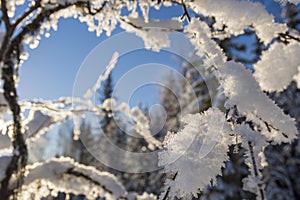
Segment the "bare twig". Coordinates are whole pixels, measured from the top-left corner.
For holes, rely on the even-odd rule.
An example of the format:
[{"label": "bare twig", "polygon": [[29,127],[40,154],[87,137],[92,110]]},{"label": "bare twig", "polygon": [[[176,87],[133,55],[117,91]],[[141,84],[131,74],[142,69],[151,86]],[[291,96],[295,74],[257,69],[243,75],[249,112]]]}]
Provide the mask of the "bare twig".
[{"label": "bare twig", "polygon": [[[168,197],[170,192],[171,187],[169,186],[163,198],[161,199],[163,200],[167,200]],[[178,172],[176,172],[172,179],[174,181],[176,179]]]},{"label": "bare twig", "polygon": [[[252,163],[255,177],[259,178],[257,166],[256,161],[254,155],[252,143],[249,140],[248,145],[249,149]],[[261,197],[262,200],[266,199],[265,198],[264,196],[264,192],[261,186],[261,184],[258,185],[258,186]]]},{"label": "bare twig", "polygon": [[113,192],[107,188],[105,186],[101,185],[101,183],[86,175],[80,172],[75,170],[74,168],[71,168],[65,173],[68,174],[72,175],[76,177],[80,177],[85,179],[95,184],[96,185],[100,186],[104,190],[109,193],[112,194],[113,194]]},{"label": "bare twig", "polygon": [[14,172],[20,172],[20,176],[18,178],[18,182],[17,187],[20,187],[23,183],[23,178],[25,167],[27,163],[27,148],[22,133],[20,113],[20,107],[17,100],[17,94],[15,85],[15,81],[13,77],[14,75],[14,66],[12,62],[5,60],[6,67],[2,69],[3,73],[2,78],[4,81],[3,87],[4,89],[4,96],[8,103],[11,110],[13,114],[13,129],[12,142],[14,150],[13,152],[13,156],[10,163],[7,168],[5,174],[5,178],[1,181],[0,198],[4,200],[8,199],[11,194],[13,193],[13,189],[9,189],[8,184],[9,186],[9,181],[11,177]]},{"label": "bare twig", "polygon": [[296,37],[292,35],[288,32],[284,33],[279,33],[278,39],[284,43],[288,44],[289,42],[289,40],[293,40],[299,42],[300,42],[300,38],[298,37]]},{"label": "bare twig", "polygon": [[184,2],[184,0],[181,0],[181,4],[183,8],[184,13],[183,14],[181,18],[182,19],[184,19],[184,17],[187,17],[189,23],[191,20],[191,18],[189,14],[186,6]]},{"label": "bare twig", "polygon": [[18,18],[16,20],[12,25],[13,32],[17,27],[18,25],[32,13],[40,7],[40,4],[41,0],[38,0],[37,2],[26,11]]}]

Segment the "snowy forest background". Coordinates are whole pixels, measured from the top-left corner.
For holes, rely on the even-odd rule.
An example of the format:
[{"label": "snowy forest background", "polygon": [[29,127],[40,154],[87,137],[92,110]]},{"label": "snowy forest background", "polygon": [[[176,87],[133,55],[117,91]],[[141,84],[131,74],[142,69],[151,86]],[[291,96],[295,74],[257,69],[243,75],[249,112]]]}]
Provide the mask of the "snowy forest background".
[{"label": "snowy forest background", "polygon": [[[300,6],[298,0],[280,1],[204,0],[140,1],[68,0],[1,0],[0,59],[1,80],[0,87],[0,199],[163,199],[300,199],[300,144],[297,136],[300,124],[300,58]],[[51,29],[56,30],[58,19],[73,17],[86,24],[89,30],[101,35],[103,31],[109,36],[117,26],[142,38],[146,49],[158,52],[169,45],[168,35],[173,32],[185,34],[194,47],[194,51],[189,53],[189,60],[180,60],[180,75],[169,72],[159,96],[160,103],[164,110],[149,114],[149,108],[144,105],[131,108],[125,103],[117,104],[118,96],[112,96],[116,81],[112,78],[119,53],[115,53],[105,71],[83,98],[62,97],[56,100],[19,100],[17,90],[20,66],[30,58],[27,48],[38,48],[39,40],[47,38]],[[182,8],[181,17],[165,20],[149,19],[149,11],[179,4]],[[274,16],[270,8],[274,3],[281,11]],[[142,154],[145,159],[136,160],[131,152]],[[123,154],[116,154],[113,145],[125,150]],[[16,12],[17,7],[24,4],[29,8]],[[96,103],[90,100],[96,97]]]}]

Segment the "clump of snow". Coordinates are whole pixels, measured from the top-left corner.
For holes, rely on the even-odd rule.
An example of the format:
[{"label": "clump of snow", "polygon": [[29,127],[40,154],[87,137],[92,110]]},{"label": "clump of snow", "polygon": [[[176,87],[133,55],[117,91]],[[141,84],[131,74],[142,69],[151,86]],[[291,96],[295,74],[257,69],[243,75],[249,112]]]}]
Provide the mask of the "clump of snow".
[{"label": "clump of snow", "polygon": [[145,46],[146,49],[150,49],[157,52],[162,48],[168,47],[170,46],[169,33],[172,31],[180,30],[182,25],[177,19],[169,20],[149,20],[148,23],[147,23],[141,19],[137,18],[128,17],[124,17],[119,19],[120,23],[121,28],[122,28],[128,32],[134,33],[139,37],[143,39]]},{"label": "clump of snow", "polygon": [[166,149],[159,153],[159,165],[164,167],[165,172],[177,173],[175,180],[167,180],[166,185],[169,186],[169,195],[172,199],[175,195],[180,198],[185,197],[191,198],[192,196],[196,197],[200,187],[200,189],[204,189],[216,175],[220,173],[225,160],[227,160],[227,152],[228,146],[233,142],[231,137],[232,131],[225,120],[225,116],[218,108],[212,108],[201,114],[188,115],[182,120],[186,125],[182,130],[177,133],[168,133],[164,142],[164,148]]},{"label": "clump of snow", "polygon": [[[136,195],[135,199],[138,200],[156,200],[157,198],[155,195],[146,193],[145,191],[142,195]],[[127,198],[129,199],[128,196]]]},{"label": "clump of snow", "polygon": [[210,30],[207,24],[198,20],[193,18],[191,22],[185,27],[184,32],[190,35],[190,40],[193,45],[194,45],[196,50],[197,50],[196,54],[200,57],[204,57],[202,56],[205,55],[210,59],[204,59],[204,66],[210,67],[213,65],[216,67],[222,66],[225,63],[226,59],[225,55],[222,50],[217,44],[216,42],[211,39],[210,34]]},{"label": "clump of snow", "polygon": [[[241,136],[242,144],[243,148],[247,149],[245,162],[248,166],[250,170],[250,175],[243,180],[244,185],[243,187],[245,190],[253,192],[259,195],[259,185],[263,185],[263,182],[259,179],[262,178],[261,170],[267,165],[264,154],[264,150],[268,143],[266,140],[266,137],[261,134],[257,132],[252,130],[248,125],[244,124],[240,125],[238,125],[237,129],[237,133]],[[256,166],[256,172],[254,172],[253,160],[252,159],[256,160],[255,161]],[[251,146],[251,151],[250,149],[249,142]],[[257,176],[256,178],[256,174],[257,172]]]},{"label": "clump of snow", "polygon": [[98,79],[93,87],[94,88],[89,89],[86,93],[84,97],[87,99],[90,99],[94,93],[95,93],[98,88],[100,88],[102,81],[106,80],[111,72],[115,66],[117,62],[119,55],[119,53],[118,52],[114,52],[111,59],[109,63],[106,67],[104,73],[100,75]]},{"label": "clump of snow", "polygon": [[140,18],[126,17],[122,17],[122,20],[133,25],[142,29],[155,28],[160,29],[164,30],[163,29],[171,31],[181,30],[182,28],[182,24],[178,19],[162,20],[157,20],[153,19],[147,22]]},{"label": "clump of snow", "polygon": [[141,9],[144,19],[144,20],[146,23],[149,22],[149,5],[148,0],[140,0],[139,3],[140,11]]},{"label": "clump of snow", "polygon": [[21,5],[25,3],[25,0],[8,0],[10,1],[6,1],[7,13],[9,17],[14,17],[16,9],[16,6]]},{"label": "clump of snow", "polygon": [[[64,192],[71,192],[75,194],[80,194],[84,193],[89,199],[95,198],[98,196],[105,196],[110,199],[117,199],[127,194],[123,186],[117,179],[115,176],[107,172],[101,172],[93,167],[75,163],[71,158],[54,158],[48,161],[39,163],[34,163],[33,165],[27,166],[24,184],[23,196],[27,195],[31,192],[30,187],[34,187],[37,180],[43,181],[48,188],[57,192],[61,191]],[[45,192],[40,194],[44,196]]]},{"label": "clump of snow", "polygon": [[[266,137],[257,132],[252,130],[248,125],[244,124],[237,126],[237,130],[238,134],[242,137],[242,144],[245,149],[249,149],[248,142],[251,142],[251,144],[253,147],[253,153],[257,163],[259,169],[261,169],[265,166],[267,165],[263,154],[264,150],[264,149],[268,144]],[[250,168],[251,166],[250,161],[247,162],[247,159],[251,159],[249,155],[246,160],[246,164],[248,164]]]},{"label": "clump of snow", "polygon": [[79,116],[75,114],[73,116],[73,122],[74,126],[73,131],[73,139],[75,140],[79,140],[80,135],[81,131],[80,129],[81,121]]},{"label": "clump of snow", "polygon": [[254,66],[255,71],[254,75],[256,79],[259,83],[262,90],[269,91],[280,91],[284,89],[289,85],[292,80],[294,75],[298,72],[298,67],[300,67],[300,61],[299,57],[300,53],[300,46],[298,42],[292,42],[287,45],[281,43],[275,42],[277,43],[272,44],[270,48],[262,54],[260,60]]},{"label": "clump of snow", "polygon": [[289,116],[284,114],[282,110],[278,107],[261,91],[259,86],[250,71],[245,69],[243,65],[232,61],[228,61],[223,67],[219,69],[221,76],[220,82],[224,90],[225,95],[228,99],[226,103],[226,107],[232,107],[236,105],[239,112],[243,115],[247,117],[247,119],[254,122],[260,126],[262,130],[262,134],[264,134],[267,139],[274,142],[274,143],[289,142],[296,138],[297,132],[294,120]]},{"label": "clump of snow", "polygon": [[107,100],[106,98],[102,104],[102,108],[107,111],[111,111],[111,110],[115,109],[116,103],[115,99],[113,98],[108,98]]},{"label": "clump of snow", "polygon": [[[0,130],[4,135],[7,131],[7,123],[8,123],[10,122],[5,122],[9,111],[9,106],[4,96],[3,92],[4,91],[0,89]],[[1,70],[1,65],[0,67],[0,72]],[[1,72],[0,74],[1,76]]]},{"label": "clump of snow", "polygon": [[135,107],[130,110],[130,114],[129,117],[130,117],[134,120],[135,124],[133,125],[133,129],[135,130],[137,134],[146,140],[148,144],[148,148],[152,150],[161,145],[161,142],[152,136],[151,132],[150,131],[150,124],[148,119],[144,114],[138,107]]},{"label": "clump of snow", "polygon": [[187,5],[192,9],[198,13],[201,13],[206,16],[214,16],[217,22],[225,24],[227,26],[226,31],[228,31],[232,34],[237,35],[243,33],[244,29],[248,27],[253,27],[256,31],[259,38],[266,44],[270,43],[273,38],[279,33],[285,32],[288,28],[282,24],[278,24],[274,22],[274,17],[267,12],[262,4],[258,3],[254,3],[249,1],[225,0],[220,1],[208,0],[202,0],[200,1],[187,2]]}]

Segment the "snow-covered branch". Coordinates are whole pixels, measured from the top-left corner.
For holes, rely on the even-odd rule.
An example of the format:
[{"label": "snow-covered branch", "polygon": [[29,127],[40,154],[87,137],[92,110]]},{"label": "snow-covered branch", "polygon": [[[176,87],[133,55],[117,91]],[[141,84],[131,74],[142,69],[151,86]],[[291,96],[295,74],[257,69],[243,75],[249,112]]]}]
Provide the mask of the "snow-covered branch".
[{"label": "snow-covered branch", "polygon": [[[32,191],[30,188],[35,186],[37,180],[43,180],[43,184],[48,184],[51,190],[55,192],[60,192],[60,191],[77,194],[85,194],[88,199],[92,199],[98,197],[98,196],[107,198],[118,199],[123,196],[124,197],[126,196],[126,192],[122,184],[118,181],[116,177],[106,172],[100,172],[93,167],[89,167],[76,163],[72,159],[63,157],[61,158],[55,158],[45,162],[41,163],[35,163],[26,167],[26,175],[24,181],[24,191],[20,195],[24,197],[23,195],[29,195]],[[69,184],[69,180],[73,180],[73,184]],[[46,197],[47,193],[40,196],[42,197]]]}]

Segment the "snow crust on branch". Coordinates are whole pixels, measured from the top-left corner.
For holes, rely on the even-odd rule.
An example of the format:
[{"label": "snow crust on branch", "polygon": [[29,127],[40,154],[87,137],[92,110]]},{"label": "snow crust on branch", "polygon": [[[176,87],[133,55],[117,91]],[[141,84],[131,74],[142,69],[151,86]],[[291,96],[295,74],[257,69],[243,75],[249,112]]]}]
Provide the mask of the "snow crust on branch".
[{"label": "snow crust on branch", "polygon": [[[55,31],[58,29],[58,23],[59,19],[64,18],[73,18],[77,19],[81,22],[85,23],[88,27],[88,31],[92,32],[96,32],[96,35],[99,36],[105,31],[107,36],[110,36],[113,30],[115,29],[118,22],[117,17],[121,15],[121,11],[125,6],[131,12],[134,6],[131,6],[137,2],[119,0],[115,1],[97,0],[88,0],[84,1],[70,0],[42,0],[40,4],[40,9],[36,12],[31,15],[35,16],[44,12],[57,9],[59,7],[64,7],[51,14],[48,19],[44,21],[38,31],[26,36],[24,43],[29,45],[30,48],[37,48],[41,39],[41,35],[45,35],[45,37],[50,37],[50,31],[51,29]],[[34,6],[36,2],[32,2],[32,6]]]},{"label": "snow crust on branch", "polygon": [[261,57],[259,61],[254,65],[255,73],[254,71],[254,76],[259,83],[262,90],[271,92],[274,91],[281,91],[285,89],[290,83],[293,79],[294,75],[298,73],[298,67],[300,67],[300,61],[299,57],[300,53],[300,47],[299,42],[292,42],[287,45],[277,42],[273,44],[268,50],[263,52]]},{"label": "snow crust on branch", "polygon": [[115,66],[118,60],[119,54],[118,52],[114,52],[114,53],[111,58],[109,63],[106,67],[104,73],[100,75],[96,82],[94,86],[85,93],[84,98],[89,99],[90,99],[95,92],[100,88],[102,82],[107,79],[109,75]]},{"label": "snow crust on branch", "polygon": [[223,67],[219,69],[222,78],[223,79],[219,81],[224,89],[225,96],[229,98],[226,102],[226,106],[229,108],[236,105],[238,110],[240,114],[246,116],[248,120],[252,121],[258,125],[262,129],[261,133],[270,141],[275,142],[273,143],[290,142],[296,138],[297,132],[295,124],[294,119],[283,113],[281,109],[261,91],[259,86],[250,71],[246,70],[242,64],[236,63],[232,61],[228,61]]},{"label": "snow crust on branch", "polygon": [[170,45],[169,35],[171,31],[176,31],[181,30],[182,26],[182,24],[178,19],[164,20],[148,20],[148,22],[146,22],[142,19],[138,18],[127,17],[123,17],[119,19],[120,23],[121,28],[122,28],[128,32],[134,33],[139,37],[143,39],[146,48],[157,52],[162,48],[171,46]]},{"label": "snow crust on branch", "polygon": [[[8,17],[13,17],[15,16],[16,6],[17,6],[21,5],[25,3],[25,0],[6,0],[6,4]],[[0,4],[1,6],[1,2]]]},{"label": "snow crust on branch", "polygon": [[[129,193],[125,190],[123,185],[119,182],[115,176],[107,172],[100,172],[95,167],[87,166],[75,162],[70,158],[64,157],[59,158],[54,158],[44,162],[35,163],[32,165],[27,166],[26,171],[25,182],[19,195],[19,198],[26,199],[34,199],[38,200],[49,195],[53,196],[57,196],[59,192],[72,193],[76,195],[84,194],[87,199],[94,199],[98,197],[114,200],[120,199],[153,200],[157,198],[152,194],[144,193],[140,195],[135,193]],[[10,157],[0,157],[1,164],[9,160]]]},{"label": "snow crust on branch", "polygon": [[196,50],[196,54],[200,57],[203,57],[204,62],[204,66],[208,69],[212,67],[213,66],[217,68],[222,66],[225,62],[226,61],[226,57],[222,50],[217,44],[216,42],[211,39],[210,30],[210,29],[206,23],[202,22],[195,18],[193,18],[189,24],[185,27],[184,32],[188,34],[189,37],[190,35],[190,42],[194,45]]},{"label": "snow crust on branch", "polygon": [[[193,196],[197,197],[199,189],[204,189],[206,185],[220,173],[225,160],[227,160],[227,146],[233,143],[232,139],[229,135],[233,132],[225,120],[224,114],[218,108],[210,108],[210,109],[200,114],[187,115],[182,121],[186,124],[184,128],[176,134],[170,132],[166,137],[164,144],[165,150],[159,153],[159,166],[165,166],[163,170],[176,174],[175,180],[167,180],[166,184],[169,189],[169,196],[172,198],[176,196],[180,198],[183,197],[191,198]],[[205,156],[199,155],[203,146],[209,150]],[[213,124],[216,126],[211,126]]]},{"label": "snow crust on branch", "polygon": [[133,129],[142,137],[145,139],[148,144],[148,148],[152,150],[153,150],[157,147],[161,146],[161,142],[154,137],[153,136],[151,133],[150,128],[150,123],[146,116],[144,114],[138,107],[135,107],[130,110],[130,114],[129,117],[131,117],[135,122],[134,126],[133,124]]},{"label": "snow crust on branch", "polygon": [[[262,175],[261,171],[266,165],[267,167],[267,163],[265,159],[264,153],[263,153],[265,148],[269,143],[267,142],[267,138],[263,135],[257,132],[252,130],[247,124],[242,124],[237,126],[236,130],[241,139],[242,145],[247,151],[246,152],[246,157],[245,161],[248,166],[250,170],[251,174],[243,180],[244,185],[243,188],[248,191],[254,192],[255,193],[259,196],[260,194],[258,185],[264,185],[262,179],[261,181]],[[253,166],[253,160],[254,158],[255,166]],[[249,145],[251,145],[251,149],[250,150]]]},{"label": "snow crust on branch", "polygon": [[[115,176],[107,172],[100,172],[95,168],[90,166],[86,166],[75,162],[69,158],[62,157],[60,158],[54,158],[45,162],[37,163],[27,166],[26,170],[26,174],[24,182],[24,190],[21,195],[25,197],[31,193],[36,185],[37,184],[44,184],[48,186],[51,194],[59,192],[64,192],[78,194],[85,194],[89,200],[98,196],[105,197],[111,199],[117,199],[127,194],[123,186],[117,179]],[[47,196],[47,193],[41,193],[42,197]],[[36,182],[37,180],[41,180],[40,182]]]},{"label": "snow crust on branch", "polygon": [[118,106],[114,98],[106,99],[101,105],[93,105],[88,101],[76,98],[63,98],[63,97],[56,101],[42,101],[42,100],[31,102],[22,102],[21,104],[24,110],[29,109],[29,114],[24,123],[25,132],[24,133],[27,141],[31,143],[35,141],[51,129],[53,125],[60,123],[68,119],[73,119],[76,131],[74,130],[76,135],[74,135],[75,139],[79,139],[80,131],[80,120],[85,118],[87,113],[94,113],[94,116],[101,120],[104,116],[106,111],[112,111],[112,118],[115,113],[124,113],[124,119],[119,119],[125,123],[129,123],[130,127],[139,135],[146,140],[150,149],[154,149],[162,144],[162,143],[153,136],[150,131],[150,122],[141,110],[137,107],[130,109],[128,103],[122,103]]},{"label": "snow crust on branch", "polygon": [[274,22],[274,17],[266,11],[263,5],[259,3],[254,3],[249,1],[227,0],[218,1],[212,0],[200,0],[202,1],[187,2],[187,5],[197,13],[201,13],[206,16],[214,16],[217,22],[223,24],[227,25],[226,31],[234,35],[238,34],[243,33],[244,29],[249,27],[253,27],[256,31],[259,38],[266,44],[270,43],[273,38],[279,33],[285,32],[288,28],[283,24],[279,24]]}]

